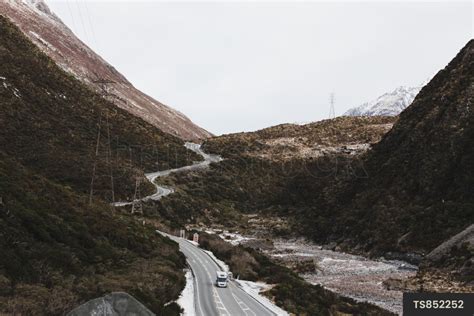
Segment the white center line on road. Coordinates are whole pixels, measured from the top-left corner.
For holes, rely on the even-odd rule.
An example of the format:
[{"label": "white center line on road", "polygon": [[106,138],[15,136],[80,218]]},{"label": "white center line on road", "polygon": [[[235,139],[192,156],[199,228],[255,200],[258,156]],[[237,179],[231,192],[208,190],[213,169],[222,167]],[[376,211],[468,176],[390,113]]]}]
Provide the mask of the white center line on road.
[{"label": "white center line on road", "polygon": [[[223,303],[221,298],[219,294],[213,286],[213,293],[214,291],[213,299],[217,309],[220,311],[220,310],[224,310],[226,314],[220,314],[223,315],[231,315]],[[191,245],[190,247],[186,249],[195,256],[201,264],[205,271],[206,271],[209,278],[211,282],[211,284],[213,283],[212,276],[205,264],[204,265],[197,252],[201,250],[196,249],[192,249]]]},{"label": "white center line on road", "polygon": [[[222,299],[219,294],[213,286],[213,290],[214,294],[213,296],[216,307],[220,310],[224,309],[227,314],[227,315],[231,315],[225,306],[222,301]],[[202,263],[202,262],[199,257],[199,252],[200,250],[202,255],[207,255],[199,249],[194,246],[189,246],[188,251],[198,258],[198,260]],[[211,274],[206,265],[202,264],[202,266],[207,273],[211,282],[212,283],[213,283],[213,279]],[[206,264],[211,264],[209,261],[205,260]],[[222,305],[223,308],[220,308],[219,305]]]},{"label": "white center line on road", "polygon": [[248,311],[255,316],[256,316],[256,313],[252,310],[242,301],[233,293],[231,292],[232,295],[234,299],[241,308],[244,311],[245,315],[249,316],[250,315],[246,312]]},{"label": "white center line on road", "polygon": [[[219,315],[240,316],[257,316],[258,311],[258,316],[269,315],[279,315],[266,307],[256,299],[244,291],[231,281],[229,282],[230,292],[223,292],[220,294],[228,294],[224,298],[235,301],[226,307],[219,292],[215,289],[212,275],[209,270],[212,265],[213,269],[222,269],[213,260],[209,260],[209,254],[205,252],[201,249],[184,239],[175,237],[181,247],[189,256],[194,262],[198,261],[199,269],[206,274],[210,281],[212,289],[210,300],[214,305],[218,314]],[[242,310],[241,312],[233,311],[232,315],[227,308]],[[207,282],[203,282],[200,286],[206,285],[205,290],[209,290]],[[248,297],[249,301],[245,301]],[[255,302],[259,306],[254,305]],[[253,308],[257,308],[255,312]],[[204,314],[201,316],[209,316]]]}]

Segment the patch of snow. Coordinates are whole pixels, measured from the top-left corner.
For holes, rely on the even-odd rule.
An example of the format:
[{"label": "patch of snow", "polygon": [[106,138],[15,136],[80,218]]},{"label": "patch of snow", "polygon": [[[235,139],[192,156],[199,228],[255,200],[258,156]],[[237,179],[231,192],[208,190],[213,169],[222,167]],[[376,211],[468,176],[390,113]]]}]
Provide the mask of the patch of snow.
[{"label": "patch of snow", "polygon": [[241,280],[235,280],[242,290],[246,292],[246,293],[268,309],[275,313],[277,315],[281,316],[290,315],[288,313],[276,305],[265,296],[259,294],[262,290],[266,290],[270,288],[270,286],[263,282],[256,282]]},{"label": "patch of snow", "polygon": [[140,109],[141,110],[146,110],[141,106],[137,104],[137,103],[132,100],[128,100],[128,103],[132,105],[136,108]]},{"label": "patch of snow", "polygon": [[187,240],[188,242],[198,247],[199,247],[199,243],[192,240]]},{"label": "patch of snow", "polygon": [[14,88],[12,89],[14,94],[17,98],[21,98],[21,95],[18,89],[16,88]]},{"label": "patch of snow", "polygon": [[187,270],[185,275],[186,279],[186,285],[177,301],[178,305],[185,311],[181,314],[187,316],[196,316],[195,309],[194,286],[194,278],[192,272],[189,270]]},{"label": "patch of snow", "polygon": [[271,255],[274,257],[282,258],[290,256],[307,257],[312,257],[315,255],[311,253],[297,252],[295,253],[286,253]]},{"label": "patch of snow", "polygon": [[225,231],[220,234],[218,234],[219,237],[225,241],[228,242],[234,246],[239,245],[246,241],[251,240],[256,238],[249,237],[246,237],[236,232],[237,233],[231,233],[227,231]]},{"label": "patch of snow", "polygon": [[226,272],[230,272],[229,266],[223,261],[219,259],[210,251],[209,251],[202,249],[205,253],[209,255],[212,259],[213,260],[215,261],[222,271]]},{"label": "patch of snow", "polygon": [[13,84],[9,84],[4,81],[3,82],[2,84],[5,89],[7,89],[11,88],[11,90],[15,96],[15,97],[20,98],[21,98],[21,94],[19,90],[16,88],[11,85]]},{"label": "patch of snow", "polygon": [[6,80],[6,78],[2,76],[0,76],[0,80]]},{"label": "patch of snow", "polygon": [[29,31],[29,33],[33,35],[38,41],[49,49],[56,51],[56,48],[51,44],[47,41],[43,39],[40,35],[32,31]]}]

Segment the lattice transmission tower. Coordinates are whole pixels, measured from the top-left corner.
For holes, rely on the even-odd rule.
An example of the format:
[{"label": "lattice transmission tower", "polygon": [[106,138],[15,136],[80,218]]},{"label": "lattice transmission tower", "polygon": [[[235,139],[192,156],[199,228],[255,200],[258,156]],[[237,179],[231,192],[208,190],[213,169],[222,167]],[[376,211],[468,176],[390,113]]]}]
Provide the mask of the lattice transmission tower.
[{"label": "lattice transmission tower", "polygon": [[336,117],[335,112],[335,95],[336,94],[332,93],[330,95],[330,106],[329,115],[329,119],[332,119]]}]

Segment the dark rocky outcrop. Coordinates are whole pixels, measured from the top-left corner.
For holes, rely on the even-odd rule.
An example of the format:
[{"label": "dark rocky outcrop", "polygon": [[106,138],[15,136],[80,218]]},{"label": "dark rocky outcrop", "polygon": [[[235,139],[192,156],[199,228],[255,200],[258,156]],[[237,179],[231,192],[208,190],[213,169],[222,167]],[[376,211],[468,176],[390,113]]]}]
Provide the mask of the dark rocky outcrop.
[{"label": "dark rocky outcrop", "polygon": [[152,316],[156,315],[153,313],[142,304],[129,294],[121,292],[115,292],[89,301],[76,308],[67,314],[67,316],[88,316],[92,315],[97,316]]}]

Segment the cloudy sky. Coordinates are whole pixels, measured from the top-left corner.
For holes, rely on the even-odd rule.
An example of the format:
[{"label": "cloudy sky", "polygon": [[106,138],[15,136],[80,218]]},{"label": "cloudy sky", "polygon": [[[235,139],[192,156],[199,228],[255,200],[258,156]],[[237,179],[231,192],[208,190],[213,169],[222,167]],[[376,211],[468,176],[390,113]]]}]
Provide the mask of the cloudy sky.
[{"label": "cloudy sky", "polygon": [[254,130],[285,122],[307,122],[327,118],[329,114],[329,97],[331,92],[335,93],[336,114],[340,115],[349,108],[370,100],[401,85],[417,85],[431,77],[448,63],[473,35],[473,10],[471,2],[354,2],[284,2],[199,2],[55,0],[47,0],[52,10],[85,42],[120,71],[137,87],[158,100],[183,112],[199,125],[216,134]]}]

